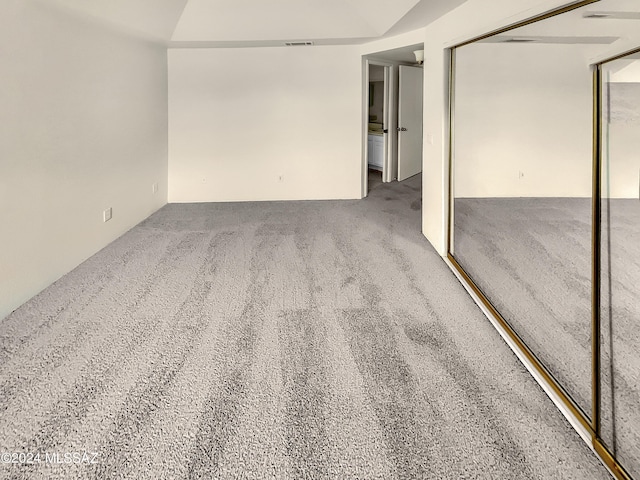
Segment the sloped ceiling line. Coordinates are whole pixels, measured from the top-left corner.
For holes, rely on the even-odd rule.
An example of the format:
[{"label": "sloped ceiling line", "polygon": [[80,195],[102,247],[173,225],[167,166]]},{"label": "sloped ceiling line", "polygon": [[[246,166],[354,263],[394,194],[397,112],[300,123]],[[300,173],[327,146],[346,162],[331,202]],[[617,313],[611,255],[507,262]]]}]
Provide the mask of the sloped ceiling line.
[{"label": "sloped ceiling line", "polygon": [[76,15],[90,21],[172,47],[203,46],[272,46],[288,40],[312,40],[319,45],[358,44],[411,30],[422,28],[467,0],[271,0],[267,3],[263,0],[32,0],[23,0],[35,2]]}]

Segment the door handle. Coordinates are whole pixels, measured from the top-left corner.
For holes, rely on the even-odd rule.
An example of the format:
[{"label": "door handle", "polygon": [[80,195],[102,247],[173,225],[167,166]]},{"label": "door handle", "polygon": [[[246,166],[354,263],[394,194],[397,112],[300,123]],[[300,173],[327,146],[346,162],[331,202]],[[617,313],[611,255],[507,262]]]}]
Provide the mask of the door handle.
[{"label": "door handle", "polygon": [[397,127],[397,131],[406,131],[408,130],[404,127]]},{"label": "door handle", "polygon": [[383,132],[384,133],[388,133],[388,129],[384,129]]}]

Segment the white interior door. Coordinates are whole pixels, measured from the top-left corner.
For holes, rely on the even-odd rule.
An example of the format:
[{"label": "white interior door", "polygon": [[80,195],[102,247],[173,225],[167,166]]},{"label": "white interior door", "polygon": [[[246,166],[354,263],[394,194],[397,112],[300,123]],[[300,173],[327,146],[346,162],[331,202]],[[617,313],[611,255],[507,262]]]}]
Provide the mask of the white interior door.
[{"label": "white interior door", "polygon": [[399,93],[398,116],[398,182],[408,178],[422,171],[422,151],[423,129],[422,125],[423,115],[423,68],[408,66],[399,66]]}]

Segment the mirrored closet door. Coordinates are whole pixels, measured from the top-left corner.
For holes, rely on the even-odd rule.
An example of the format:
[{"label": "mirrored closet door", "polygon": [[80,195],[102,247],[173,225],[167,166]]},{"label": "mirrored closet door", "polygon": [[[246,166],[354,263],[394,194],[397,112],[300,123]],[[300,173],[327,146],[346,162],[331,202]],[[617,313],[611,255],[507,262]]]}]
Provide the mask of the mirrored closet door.
[{"label": "mirrored closet door", "polygon": [[625,468],[636,478],[640,478],[640,52],[635,52],[601,65],[601,191],[600,308],[601,340],[602,438]]},{"label": "mirrored closet door", "polygon": [[618,478],[640,478],[640,47],[640,2],[625,0],[590,0],[575,3],[458,45],[451,50],[450,103],[450,178],[448,258],[564,411]]},{"label": "mirrored closet door", "polygon": [[559,16],[512,30],[457,48],[455,52],[453,167],[453,255],[525,344],[561,385],[586,416],[591,415],[591,358],[592,102],[591,68],[586,59],[590,45],[557,40],[565,34],[567,20]]}]

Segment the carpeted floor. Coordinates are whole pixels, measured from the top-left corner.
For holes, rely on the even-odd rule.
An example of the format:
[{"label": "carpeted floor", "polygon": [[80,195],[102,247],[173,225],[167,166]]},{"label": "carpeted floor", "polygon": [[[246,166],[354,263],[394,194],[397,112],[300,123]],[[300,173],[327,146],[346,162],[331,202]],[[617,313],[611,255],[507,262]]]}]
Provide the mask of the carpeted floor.
[{"label": "carpeted floor", "polygon": [[[570,198],[460,198],[455,200],[455,257],[532,350],[587,413],[591,415],[591,200]],[[603,438],[631,473],[640,476],[640,388],[638,380],[640,369],[640,306],[637,287],[640,282],[640,257],[638,249],[640,234],[640,203],[636,200],[615,199],[603,203],[601,318],[603,328],[602,335]]]},{"label": "carpeted floor", "polygon": [[368,192],[376,188],[382,184],[382,172],[378,170],[372,169],[370,168],[368,171]]},{"label": "carpeted floor", "polygon": [[607,472],[533,380],[421,234],[420,177],[379,186],[365,200],[168,205],[0,322],[0,452],[35,452],[64,460],[64,453],[88,452],[90,456],[76,463],[0,464],[0,478],[65,478],[384,479],[606,479]]}]

